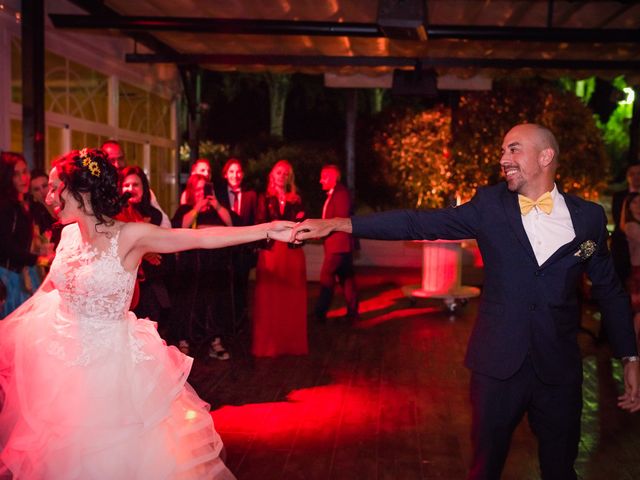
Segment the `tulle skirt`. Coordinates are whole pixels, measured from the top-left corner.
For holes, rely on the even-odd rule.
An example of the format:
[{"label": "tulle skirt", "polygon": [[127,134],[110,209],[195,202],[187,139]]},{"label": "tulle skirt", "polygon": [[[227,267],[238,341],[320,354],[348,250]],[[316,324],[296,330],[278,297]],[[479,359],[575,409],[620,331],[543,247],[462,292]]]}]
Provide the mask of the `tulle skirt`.
[{"label": "tulle skirt", "polygon": [[58,291],[38,292],[10,316],[0,322],[0,383],[3,405],[0,414],[0,475],[8,469],[15,479],[105,479],[235,479],[220,458],[222,443],[213,425],[208,406],[186,382],[193,361],[173,347],[167,347],[158,335],[153,322],[138,319],[130,312],[127,317],[97,328],[92,322],[74,321],[61,313]]}]

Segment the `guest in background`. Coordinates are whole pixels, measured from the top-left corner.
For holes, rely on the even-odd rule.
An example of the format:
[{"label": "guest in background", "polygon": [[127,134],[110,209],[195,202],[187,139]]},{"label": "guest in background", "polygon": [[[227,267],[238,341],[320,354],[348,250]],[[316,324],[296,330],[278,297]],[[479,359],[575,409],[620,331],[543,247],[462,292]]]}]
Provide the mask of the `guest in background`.
[{"label": "guest in background", "polygon": [[[324,250],[324,257],[320,275],[321,288],[315,308],[315,314],[316,320],[323,324],[326,320],[326,315],[331,305],[334,290],[337,278],[342,287],[347,305],[347,320],[356,321],[358,317],[358,304],[353,263],[353,249],[354,243],[352,235],[344,232],[333,232],[323,240]],[[322,218],[348,217],[353,214],[351,196],[347,188],[340,181],[340,169],[335,165],[325,165],[321,171],[320,183],[327,196],[323,207]]]},{"label": "guest in background", "polygon": [[[225,180],[224,188],[220,189],[217,196],[223,206],[229,210],[234,226],[247,226],[256,224],[257,202],[256,191],[244,189],[242,185],[244,173],[240,159],[230,158],[225,164],[222,171],[222,175]],[[248,310],[247,305],[249,278],[250,270],[256,266],[257,258],[256,248],[254,244],[235,246],[231,252],[232,259],[233,293],[234,308],[233,317],[234,323],[233,328],[235,332],[242,331],[248,322]]]},{"label": "guest in background", "polygon": [[614,224],[614,230],[610,238],[611,253],[615,269],[623,285],[627,284],[627,280],[631,272],[631,265],[629,254],[629,248],[624,231],[621,227],[621,220],[623,209],[623,205],[628,194],[640,191],[640,164],[632,164],[628,166],[626,174],[627,184],[627,189],[614,193],[612,197],[612,213]]},{"label": "guest in background", "polygon": [[[40,250],[54,251],[60,239],[62,227],[58,222],[52,207],[46,204],[45,199],[49,189],[48,184],[48,174],[41,170],[35,169],[31,171],[30,190],[30,209],[31,215],[35,223],[34,238],[34,244],[32,248]],[[39,267],[41,279],[48,272],[43,268]]]},{"label": "guest in background", "polygon": [[[118,141],[111,139],[103,143],[101,149],[107,156],[108,161],[119,171],[127,166],[127,160],[123,149]],[[151,197],[151,205],[162,213],[162,223],[159,225],[166,228],[171,228],[171,222],[168,216],[162,209],[157,200],[155,193],[150,189]]]},{"label": "guest in background", "polygon": [[[228,248],[216,250],[193,250],[180,253],[177,262],[172,291],[174,295],[175,311],[179,312],[173,323],[177,323],[178,347],[186,353],[194,344],[207,344],[209,357],[221,360],[229,359],[230,355],[223,346],[222,337],[230,332],[224,329],[229,325],[232,307],[230,277],[231,260]],[[221,205],[214,194],[212,186],[203,175],[195,174],[188,178],[186,190],[186,204],[180,206],[174,215],[172,222],[174,228],[197,228],[213,226],[232,226],[232,221],[228,210]]]},{"label": "guest in background", "polygon": [[634,327],[639,348],[640,346],[640,193],[633,192],[628,194],[623,204],[622,212],[620,222],[620,226],[626,238],[628,245],[631,270],[628,280],[628,291],[630,292],[631,300],[634,316]]},{"label": "guest in background", "polygon": [[45,199],[49,189],[48,184],[48,174],[42,170],[36,169],[31,171],[30,191],[32,202],[32,215],[41,235],[51,231],[53,226],[57,222],[52,207],[46,204]]},{"label": "guest in background", "polygon": [[32,251],[32,244],[34,236],[34,224],[26,196],[30,186],[30,174],[25,159],[21,154],[12,152],[1,152],[0,157],[0,280],[6,285],[8,293],[7,299],[0,314],[0,318],[4,318],[26,300],[38,288],[41,280],[35,266],[48,266],[53,258],[53,252],[46,247],[36,251]]},{"label": "guest in background", "polygon": [[[201,175],[205,177],[207,182],[211,182],[211,178],[212,176],[211,172],[211,168],[209,160],[205,158],[200,158],[195,161],[191,166],[190,175]],[[186,204],[186,190],[182,192],[180,199],[180,204],[182,205]]]},{"label": "guest in background", "polygon": [[124,152],[119,142],[115,140],[111,139],[106,141],[102,144],[101,149],[107,156],[108,161],[119,171],[124,168],[127,164]]},{"label": "guest in background", "polygon": [[[260,250],[257,264],[253,324],[253,355],[260,357],[267,356],[271,357],[286,354],[308,354],[307,329],[307,295],[305,259],[303,250],[280,242],[272,242],[268,241],[264,249]],[[269,174],[267,192],[258,205],[258,222],[278,220],[302,221],[304,214],[301,199],[297,192],[293,169],[287,160],[279,160],[274,166]]]},{"label": "guest in background", "polygon": [[[137,274],[138,300],[136,305],[132,304],[133,310],[139,318],[149,318],[158,323],[160,335],[166,338],[168,317],[171,306],[169,294],[165,285],[165,263],[162,255],[150,252],[144,255]],[[162,222],[162,213],[151,204],[151,195],[148,179],[144,171],[138,165],[123,168],[119,173],[119,177],[121,192],[130,194],[128,202],[116,219],[126,222],[140,222],[149,223],[160,226]]]}]

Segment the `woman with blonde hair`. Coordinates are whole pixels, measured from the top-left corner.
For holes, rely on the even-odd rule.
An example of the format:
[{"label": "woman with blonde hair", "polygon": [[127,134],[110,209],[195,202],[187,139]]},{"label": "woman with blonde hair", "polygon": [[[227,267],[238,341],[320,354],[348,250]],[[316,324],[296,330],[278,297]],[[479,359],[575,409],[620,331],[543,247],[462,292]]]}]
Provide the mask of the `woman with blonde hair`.
[{"label": "woman with blonde hair", "polygon": [[[252,351],[254,355],[272,357],[287,354],[299,355],[308,353],[307,334],[307,300],[305,259],[303,250],[294,245],[267,241],[264,247],[259,254],[256,273],[256,284],[253,323],[253,346]],[[291,164],[285,160],[279,160],[273,167],[270,173],[266,194],[260,199],[258,209],[258,222],[278,220],[300,221],[305,219],[301,199],[297,192],[294,174]],[[286,305],[286,309],[274,308],[278,305]]]}]

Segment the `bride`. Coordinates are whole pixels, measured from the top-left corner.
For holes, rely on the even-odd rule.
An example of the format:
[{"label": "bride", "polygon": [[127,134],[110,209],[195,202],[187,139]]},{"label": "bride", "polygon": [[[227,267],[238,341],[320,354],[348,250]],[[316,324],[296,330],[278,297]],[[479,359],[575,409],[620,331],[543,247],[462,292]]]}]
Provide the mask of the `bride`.
[{"label": "bride", "polygon": [[221,479],[235,478],[220,458],[222,441],[216,432],[207,405],[186,382],[193,360],[163,343],[150,320],[138,319],[128,311],[139,263],[146,252],[166,253],[199,248],[219,248],[267,238],[288,241],[293,222],[276,222],[246,227],[221,227],[166,230],[147,223],[122,223],[112,219],[128,201],[118,193],[117,173],[100,150],[88,149],[67,153],[51,170],[47,203],[53,206],[65,227],[48,277],[34,296],[0,324],[0,476],[10,471],[14,479]]}]

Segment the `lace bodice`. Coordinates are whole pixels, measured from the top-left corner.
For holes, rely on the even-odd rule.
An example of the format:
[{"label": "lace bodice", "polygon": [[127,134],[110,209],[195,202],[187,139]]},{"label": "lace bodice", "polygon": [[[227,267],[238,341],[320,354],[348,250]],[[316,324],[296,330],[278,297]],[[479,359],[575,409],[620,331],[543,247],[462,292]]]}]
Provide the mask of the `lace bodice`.
[{"label": "lace bodice", "polygon": [[55,287],[59,291],[61,299],[60,309],[71,316],[89,321],[107,322],[121,320],[128,310],[132,296],[135,283],[135,273],[126,271],[122,265],[117,252],[119,231],[114,234],[107,250],[100,252],[83,245],[78,226],[74,224],[67,227],[65,234],[57,250],[55,259],[51,267],[50,275]]},{"label": "lace bodice", "polygon": [[[134,314],[128,312],[135,284],[135,272],[128,272],[123,267],[118,254],[119,230],[110,239],[108,248],[103,251],[98,251],[85,245],[82,240],[78,226],[74,224],[66,227],[50,271],[50,278],[59,294],[60,301],[54,327],[58,338],[51,341],[47,347],[49,353],[71,364],[83,365],[87,364],[97,357],[119,349],[125,346],[118,343],[118,332],[127,327],[127,319]],[[130,341],[127,346],[137,360],[145,360],[133,336],[129,336]]]}]

